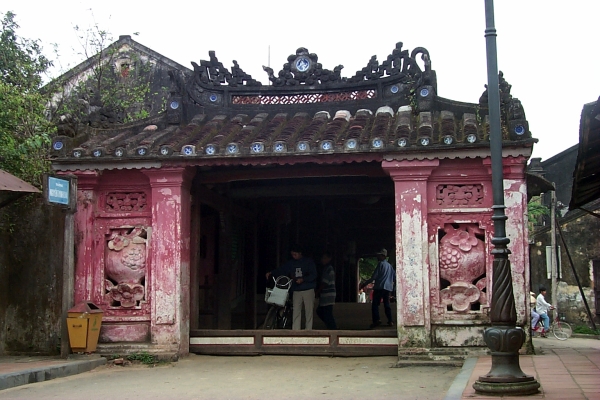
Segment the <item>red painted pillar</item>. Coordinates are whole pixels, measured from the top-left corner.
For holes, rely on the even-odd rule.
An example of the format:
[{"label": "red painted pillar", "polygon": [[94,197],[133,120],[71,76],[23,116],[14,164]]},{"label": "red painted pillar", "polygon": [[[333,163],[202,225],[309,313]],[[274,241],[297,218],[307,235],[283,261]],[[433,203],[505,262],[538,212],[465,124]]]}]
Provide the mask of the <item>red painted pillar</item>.
[{"label": "red painted pillar", "polygon": [[[517,325],[527,326],[530,318],[528,310],[530,279],[529,272],[529,252],[527,218],[527,189],[525,173],[528,158],[522,156],[503,158],[503,180],[506,222],[506,234],[510,241],[508,247],[510,251],[509,257],[511,268],[513,288],[517,318]],[[491,175],[491,162],[490,158],[483,159],[483,165],[487,166]],[[491,297],[491,290],[489,296]]]},{"label": "red painted pillar", "polygon": [[168,349],[176,345],[179,356],[189,354],[190,296],[190,186],[194,171],[183,168],[162,168],[142,171],[149,177],[152,194],[152,229],[150,245],[151,249],[151,274],[149,287],[153,300],[151,320],[151,332],[152,342]]},{"label": "red painted pillar", "polygon": [[427,224],[428,207],[427,200],[427,181],[432,172],[439,164],[439,160],[417,160],[405,161],[384,161],[382,165],[384,169],[393,179],[395,188],[396,248],[397,308],[397,318],[400,344],[399,348],[404,347],[430,347],[429,276],[430,271]]},{"label": "red painted pillar", "polygon": [[101,172],[95,171],[83,171],[75,173],[78,182],[77,199],[77,211],[75,215],[75,271],[74,294],[74,305],[81,302],[93,300],[94,239],[94,214],[96,202],[96,189],[101,176]]}]

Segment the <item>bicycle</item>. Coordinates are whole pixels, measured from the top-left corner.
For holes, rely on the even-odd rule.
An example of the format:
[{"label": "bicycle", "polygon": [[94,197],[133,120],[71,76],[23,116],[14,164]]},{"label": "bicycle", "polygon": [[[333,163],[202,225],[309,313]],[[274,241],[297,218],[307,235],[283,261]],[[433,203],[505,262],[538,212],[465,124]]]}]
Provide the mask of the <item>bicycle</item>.
[{"label": "bicycle", "polygon": [[272,289],[267,288],[265,295],[265,303],[271,304],[261,328],[264,329],[287,329],[291,328],[292,316],[292,305],[289,296],[289,292],[292,282],[291,278],[284,276],[277,277],[277,279],[273,278],[275,282]]},{"label": "bicycle", "polygon": [[[551,331],[555,338],[563,341],[568,339],[572,334],[572,330],[571,326],[567,322],[561,321],[558,315],[558,311],[556,309],[556,316],[553,320],[550,326],[549,331]],[[536,332],[540,334],[540,337],[546,337],[545,335],[543,323],[542,319],[540,318],[538,325],[534,331],[534,335]]]}]

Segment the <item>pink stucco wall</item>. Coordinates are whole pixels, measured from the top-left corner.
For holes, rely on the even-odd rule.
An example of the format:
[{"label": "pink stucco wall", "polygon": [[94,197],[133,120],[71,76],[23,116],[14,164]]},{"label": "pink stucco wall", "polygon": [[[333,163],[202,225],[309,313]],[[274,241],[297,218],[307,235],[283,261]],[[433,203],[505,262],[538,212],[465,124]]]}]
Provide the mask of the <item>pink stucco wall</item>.
[{"label": "pink stucco wall", "polygon": [[[156,346],[164,351],[172,351],[182,355],[188,353],[189,339],[189,280],[190,196],[189,189],[192,173],[183,168],[91,172],[78,172],[78,210],[76,214],[76,227],[75,302],[92,301],[105,310],[100,342],[145,342]],[[113,272],[110,267],[116,264],[125,271],[125,275]],[[127,264],[135,273],[134,278],[127,278]],[[115,244],[118,238],[126,244]],[[123,250],[119,246],[128,246]]]},{"label": "pink stucco wall", "polygon": [[[491,240],[493,236],[491,173],[489,159],[461,159],[384,161],[383,166],[394,181],[396,202],[396,231],[397,311],[400,352],[405,347],[483,346],[483,329],[489,322],[488,312],[491,295],[492,271]],[[520,323],[527,322],[525,298],[528,286],[527,265],[528,256],[527,235],[525,214],[527,201],[524,173],[526,157],[506,157],[504,161],[507,233],[511,241],[510,246],[515,296]],[[442,246],[440,239],[448,229],[456,229],[475,243],[482,243],[472,249],[468,245],[462,254],[458,250],[459,268],[474,268],[458,274],[463,277],[457,282],[443,282],[440,261]],[[460,256],[465,260],[478,251],[482,252],[476,267],[461,264]],[[447,199],[439,198],[447,188],[458,191]],[[485,276],[480,276],[481,263],[485,264]],[[471,300],[463,298],[470,292]]]}]

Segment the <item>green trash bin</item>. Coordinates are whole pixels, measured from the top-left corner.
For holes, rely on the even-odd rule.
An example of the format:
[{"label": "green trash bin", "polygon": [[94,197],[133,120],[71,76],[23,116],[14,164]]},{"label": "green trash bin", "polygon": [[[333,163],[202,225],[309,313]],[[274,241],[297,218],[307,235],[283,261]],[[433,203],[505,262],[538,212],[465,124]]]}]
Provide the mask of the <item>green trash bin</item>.
[{"label": "green trash bin", "polygon": [[69,337],[70,347],[74,353],[84,352],[86,353],[95,352],[99,337],[103,314],[103,310],[92,302],[83,302],[68,310],[67,324]]}]

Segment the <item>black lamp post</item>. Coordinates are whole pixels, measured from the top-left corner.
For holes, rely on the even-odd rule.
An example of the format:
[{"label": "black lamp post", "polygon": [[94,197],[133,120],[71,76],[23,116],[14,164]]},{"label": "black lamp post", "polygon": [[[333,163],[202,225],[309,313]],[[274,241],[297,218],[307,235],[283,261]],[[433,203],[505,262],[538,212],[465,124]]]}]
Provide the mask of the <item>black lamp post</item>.
[{"label": "black lamp post", "polygon": [[477,393],[496,395],[524,395],[537,393],[541,385],[531,376],[524,374],[519,365],[519,350],[525,341],[525,333],[522,328],[516,326],[517,321],[509,257],[510,252],[507,247],[509,240],[506,236],[505,222],[507,218],[505,214],[503,178],[502,141],[500,114],[500,100],[496,40],[496,31],[494,25],[494,13],[493,0],[485,0],[486,27],[485,31],[488,81],[488,98],[490,133],[490,143],[492,176],[494,236],[492,240],[494,247],[492,251],[493,257],[492,293],[490,317],[492,326],[485,330],[484,339],[491,352],[492,358],[492,366],[489,373],[480,377],[473,386]]}]

